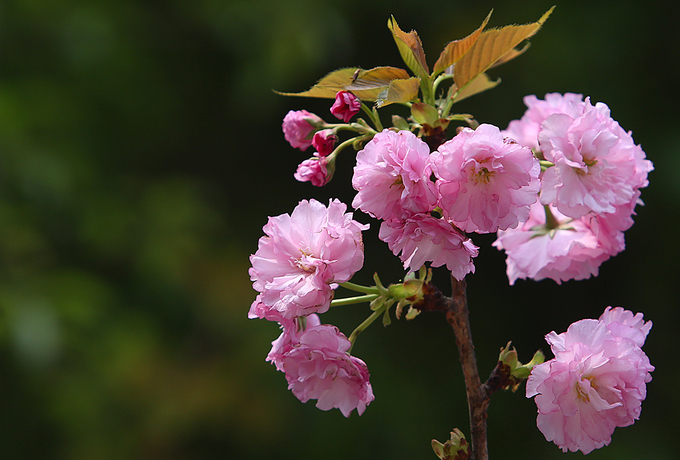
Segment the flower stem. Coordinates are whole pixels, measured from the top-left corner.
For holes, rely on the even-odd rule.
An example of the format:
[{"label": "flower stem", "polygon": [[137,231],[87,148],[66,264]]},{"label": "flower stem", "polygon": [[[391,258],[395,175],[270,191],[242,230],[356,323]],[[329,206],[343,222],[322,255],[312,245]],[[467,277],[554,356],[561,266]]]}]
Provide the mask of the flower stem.
[{"label": "flower stem", "polygon": [[370,287],[359,285],[348,281],[340,284],[340,286],[353,291],[368,294],[379,294],[379,289],[374,286]]},{"label": "flower stem", "polygon": [[331,301],[331,307],[349,305],[366,302],[370,302],[380,296],[377,294],[365,294],[367,295],[339,299],[335,299]]},{"label": "flower stem", "polygon": [[365,320],[358,326],[355,329],[351,334],[348,339],[352,345],[348,351],[351,355],[351,351],[355,343],[357,336],[364,330],[369,326],[379,317],[383,314],[386,307],[388,306],[384,305],[384,306],[375,311]]}]

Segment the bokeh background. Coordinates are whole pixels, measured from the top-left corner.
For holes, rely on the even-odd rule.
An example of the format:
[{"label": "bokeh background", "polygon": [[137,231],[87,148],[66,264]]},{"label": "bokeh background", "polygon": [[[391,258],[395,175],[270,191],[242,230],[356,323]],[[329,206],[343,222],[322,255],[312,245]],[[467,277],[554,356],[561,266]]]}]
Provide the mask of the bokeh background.
[{"label": "bokeh background", "polygon": [[[468,432],[464,390],[452,333],[441,314],[423,314],[413,321],[374,326],[362,335],[353,351],[368,363],[376,399],[362,416],[318,411],[311,402],[303,405],[287,390],[284,376],[263,360],[279,331],[275,324],[245,318],[254,295],[246,270],[267,216],[290,212],[301,198],[351,200],[351,155],[341,156],[334,181],[322,190],[295,181],[291,174],[306,155],[287,146],[279,127],[287,111],[305,108],[329,119],[329,101],[279,97],[271,90],[304,91],[326,72],[345,66],[403,65],[385,23],[392,13],[403,29],[419,31],[431,64],[447,41],[465,36],[495,7],[490,26],[536,21],[555,2],[558,6],[525,55],[490,72],[504,83],[459,105],[458,110],[502,127],[524,113],[523,95],[572,91],[609,104],[614,118],[641,144],[656,167],[623,253],[604,263],[598,278],[579,282],[521,282],[508,287],[503,255],[490,246],[493,236],[474,238],[482,250],[468,283],[472,325],[482,374],[490,372],[500,347],[512,339],[524,361],[545,344],[542,335],[583,318],[597,318],[608,304],[643,312],[655,325],[644,348],[656,367],[639,423],[616,431],[611,446],[589,454],[592,459],[678,459],[678,393],[679,259],[680,163],[677,8],[668,2],[526,0],[521,2],[365,0],[197,0],[189,1],[5,0],[0,7],[0,444],[2,459],[432,459],[430,439],[446,439],[454,426]],[[521,391],[494,395],[489,413],[491,459],[558,459],[582,454],[563,454],[535,428],[535,407]],[[378,224],[357,212],[357,218],[374,226],[365,236],[367,263],[356,279],[368,284],[375,269],[387,283],[403,276],[400,265],[376,237]],[[368,314],[365,304],[332,311],[323,318],[348,334]],[[446,275],[438,271],[436,280],[446,288]]]}]

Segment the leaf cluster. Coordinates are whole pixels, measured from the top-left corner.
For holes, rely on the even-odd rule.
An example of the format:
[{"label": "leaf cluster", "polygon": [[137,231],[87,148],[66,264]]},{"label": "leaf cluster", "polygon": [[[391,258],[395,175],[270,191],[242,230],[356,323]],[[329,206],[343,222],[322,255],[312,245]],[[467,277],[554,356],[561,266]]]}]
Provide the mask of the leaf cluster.
[{"label": "leaf cluster", "polygon": [[[326,75],[307,91],[296,93],[278,93],[283,95],[334,99],[338,91],[349,91],[364,101],[374,101],[377,108],[396,103],[409,105],[420,102],[438,108],[441,117],[446,117],[452,104],[496,86],[501,80],[492,80],[486,73],[489,69],[509,61],[522,54],[528,48],[528,44],[520,45],[538,32],[553,10],[553,6],[538,21],[523,25],[512,25],[485,30],[491,15],[491,11],[479,27],[466,37],[449,42],[441,52],[431,72],[427,63],[423,46],[416,31],[404,32],[393,17],[389,18],[388,25],[402,58],[412,75],[405,69],[387,66],[376,67],[367,70],[356,67],[338,69]],[[438,101],[435,97],[439,84],[447,80],[453,80],[446,95]]]}]

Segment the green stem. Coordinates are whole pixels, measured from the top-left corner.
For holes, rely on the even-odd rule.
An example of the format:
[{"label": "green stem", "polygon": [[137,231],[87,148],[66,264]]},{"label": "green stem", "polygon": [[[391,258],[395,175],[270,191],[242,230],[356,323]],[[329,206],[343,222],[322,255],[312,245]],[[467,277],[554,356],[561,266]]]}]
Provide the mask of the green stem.
[{"label": "green stem", "polygon": [[351,355],[351,350],[355,343],[357,336],[371,324],[379,317],[384,313],[385,308],[387,308],[387,304],[375,311],[354,330],[349,337],[349,340],[351,344],[349,351]]},{"label": "green stem", "polygon": [[340,284],[340,286],[353,291],[368,294],[379,294],[379,289],[374,286],[370,287],[359,285],[348,281]]},{"label": "green stem", "polygon": [[331,307],[349,305],[366,302],[369,302],[379,297],[379,294],[365,294],[367,295],[345,298],[339,299],[335,299],[331,301]]},{"label": "green stem", "polygon": [[362,110],[368,115],[370,119],[373,123],[377,131],[379,132],[383,130],[382,124],[377,113],[377,110],[369,108],[366,104],[362,102],[361,105]]},{"label": "green stem", "polygon": [[554,230],[560,226],[560,222],[555,218],[548,205],[544,205],[545,214],[546,218],[546,228],[550,230]]},{"label": "green stem", "polygon": [[453,78],[453,74],[449,74],[443,73],[441,74],[435,78],[433,85],[433,92],[435,95],[439,85],[444,81]]}]

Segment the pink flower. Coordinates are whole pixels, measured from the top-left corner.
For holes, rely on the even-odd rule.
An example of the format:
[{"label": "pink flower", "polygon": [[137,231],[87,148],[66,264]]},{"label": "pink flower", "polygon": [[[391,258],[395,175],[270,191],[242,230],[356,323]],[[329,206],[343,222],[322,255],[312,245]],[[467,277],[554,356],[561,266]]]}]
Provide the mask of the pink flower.
[{"label": "pink flower", "polygon": [[498,237],[493,246],[506,252],[507,275],[511,285],[518,279],[530,278],[537,281],[548,277],[559,283],[572,279],[585,279],[598,274],[599,266],[606,260],[625,248],[623,233],[608,223],[606,215],[599,216],[590,214],[579,219],[568,218],[551,206],[550,211],[555,220],[551,225],[546,225],[545,208],[539,203],[532,205],[529,219],[517,228],[498,232]]},{"label": "pink flower", "polygon": [[567,93],[563,95],[558,93],[550,93],[545,95],[545,100],[539,100],[535,95],[531,95],[524,97],[524,103],[528,108],[520,120],[515,120],[510,122],[507,129],[503,131],[503,135],[511,138],[519,143],[532,149],[538,149],[539,146],[538,137],[541,125],[546,118],[551,115],[557,113],[567,114],[576,117],[582,113],[583,101],[583,96],[579,94]]},{"label": "pink flower", "polygon": [[359,98],[350,92],[344,91],[339,91],[336,95],[335,101],[330,110],[332,114],[345,123],[348,123],[352,117],[358,113],[361,109],[361,102]]},{"label": "pink flower", "polygon": [[[612,323],[597,320],[585,319],[572,324],[565,333],[559,334],[552,332],[545,337],[556,357],[533,368],[527,383],[526,396],[534,397],[538,410],[537,425],[548,441],[552,441],[565,452],[579,450],[586,454],[611,442],[611,435],[616,427],[632,425],[640,416],[642,400],[646,398],[646,385],[651,379],[650,372],[654,370],[647,357],[635,341],[625,335],[617,336],[612,329]],[[613,316],[629,321],[633,317],[632,313],[615,309]]]},{"label": "pink flower", "polygon": [[639,347],[643,346],[647,336],[652,327],[652,321],[645,322],[642,313],[633,314],[633,313],[620,307],[607,307],[599,319],[600,321],[604,322],[614,337],[624,337],[630,339]]},{"label": "pink flower", "polygon": [[291,215],[285,214],[270,218],[263,229],[266,235],[259,240],[257,252],[249,257],[252,265],[249,271],[254,289],[260,293],[251,307],[249,317],[257,317],[271,320],[290,319],[316,312],[327,312],[338,284],[347,281],[362,267],[364,258],[361,232],[369,227],[352,220],[352,213],[345,213],[346,205],[337,200],[330,200],[328,208],[315,200],[302,200]]},{"label": "pink flower", "polygon": [[347,338],[335,327],[330,325],[321,325],[317,315],[309,315],[304,331],[297,329],[299,321],[293,325],[293,331],[287,331],[285,325],[283,334],[273,344],[273,348],[267,359],[275,364],[278,369],[285,372],[289,388],[298,399],[304,403],[311,399],[317,399],[316,407],[322,410],[338,408],[346,418],[355,408],[360,416],[374,397],[366,364],[360,359],[348,354],[351,344]]},{"label": "pink flower", "polygon": [[314,154],[316,155],[314,156],[325,157],[331,154],[338,140],[337,135],[330,129],[327,129],[316,132],[313,137],[311,145],[319,152]]},{"label": "pink flower", "polygon": [[424,263],[429,261],[434,268],[445,265],[456,279],[462,280],[467,273],[474,273],[475,268],[472,259],[478,255],[478,248],[464,234],[445,219],[438,219],[428,214],[417,214],[404,220],[392,219],[383,222],[380,227],[379,238],[387,243],[394,254],[399,256],[405,268],[409,267],[409,271],[417,271]]},{"label": "pink flower", "polygon": [[651,162],[645,159],[644,152],[634,142],[631,135],[623,130],[610,116],[609,108],[601,102],[593,106],[587,98],[582,111],[577,117],[567,114],[553,114],[543,121],[539,135],[539,143],[545,159],[556,165],[546,170],[542,178],[541,199],[542,204],[553,203],[563,214],[577,219],[591,211],[598,213],[615,213],[616,207],[632,202],[638,189],[647,185],[647,173],[653,169]]},{"label": "pink flower", "polygon": [[352,206],[380,219],[404,218],[416,213],[432,211],[436,204],[436,188],[430,177],[432,173],[430,162],[430,150],[426,143],[408,131],[393,131],[385,130],[376,135],[358,154],[352,184],[358,192],[353,201]]},{"label": "pink flower", "polygon": [[432,166],[437,179],[437,190],[439,194],[439,205],[443,211],[444,217],[454,222],[458,227],[467,232],[488,233],[515,227],[528,218],[530,205],[538,200],[540,165],[530,149],[505,138],[497,127],[487,124],[482,124],[475,130],[465,128],[457,136],[441,145],[437,151],[432,154]]},{"label": "pink flower", "polygon": [[298,111],[289,111],[283,120],[282,127],[285,139],[289,142],[292,147],[297,148],[304,151],[312,144],[312,135],[316,130],[318,126],[323,125],[323,121],[320,117],[305,110]]},{"label": "pink flower", "polygon": [[327,166],[328,162],[325,157],[318,158],[314,157],[303,161],[299,166],[294,176],[298,181],[303,182],[310,181],[315,186],[320,187],[326,185],[329,181],[331,177],[328,172]]}]

